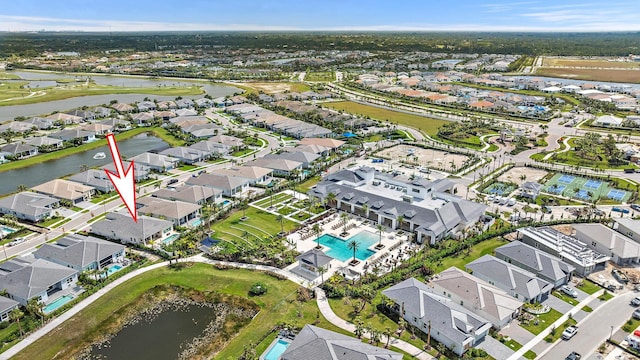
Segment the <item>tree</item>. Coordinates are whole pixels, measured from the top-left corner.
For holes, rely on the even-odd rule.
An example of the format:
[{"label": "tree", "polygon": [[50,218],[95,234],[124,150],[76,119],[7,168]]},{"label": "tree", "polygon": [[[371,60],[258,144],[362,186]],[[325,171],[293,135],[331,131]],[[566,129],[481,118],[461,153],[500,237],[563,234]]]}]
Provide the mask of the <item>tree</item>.
[{"label": "tree", "polygon": [[244,200],[242,200],[239,205],[239,207],[243,212],[243,218],[246,218],[246,210],[248,207],[248,203]]},{"label": "tree", "polygon": [[402,215],[398,215],[396,219],[396,229],[401,229],[402,225],[403,224],[405,220],[403,216]]},{"label": "tree", "polygon": [[26,308],[28,312],[36,316],[40,317],[42,324],[44,324],[44,315],[43,310],[44,304],[40,302],[38,297],[34,297],[27,302]]},{"label": "tree", "polygon": [[335,206],[336,198],[336,194],[335,194],[332,192],[330,192],[327,196],[327,204],[330,206]]},{"label": "tree", "polygon": [[20,318],[24,317],[24,313],[17,307],[11,311],[9,315],[10,320],[16,322],[17,322],[21,336],[25,335],[24,334],[22,327],[20,323]]},{"label": "tree", "polygon": [[327,271],[327,268],[324,266],[319,266],[321,267],[317,268],[317,272],[321,275],[321,283],[324,283],[324,275]]},{"label": "tree", "polygon": [[340,217],[343,223],[343,232],[347,233],[347,228],[349,217],[349,216],[346,212],[342,212],[340,215]]},{"label": "tree", "polygon": [[284,233],[284,216],[280,214],[279,213],[276,217],[276,221],[278,221],[280,223],[281,227],[281,233]]},{"label": "tree", "polygon": [[27,190],[27,189],[26,185],[22,184],[19,184],[17,187],[18,192],[23,192]]},{"label": "tree", "polygon": [[360,318],[356,318],[354,324],[355,322],[355,328],[354,333],[358,339],[362,338],[365,332],[364,323]]},{"label": "tree", "polygon": [[322,232],[322,230],[319,224],[317,223],[315,223],[312,228],[312,232],[316,235],[316,240],[317,244],[316,248],[319,249],[321,248],[320,241],[320,235]]},{"label": "tree", "polygon": [[377,231],[379,235],[379,246],[382,246],[381,242],[382,240],[382,234],[384,230],[384,226],[381,224],[377,224],[376,227]]},{"label": "tree", "polygon": [[389,348],[390,338],[391,340],[391,335],[393,334],[390,327],[386,327],[384,332],[382,333],[387,337],[387,341],[385,347],[385,348]]},{"label": "tree", "polygon": [[349,249],[353,251],[353,260],[355,263],[356,259],[356,253],[359,248],[359,243],[355,240],[351,240],[348,244],[348,249]]}]

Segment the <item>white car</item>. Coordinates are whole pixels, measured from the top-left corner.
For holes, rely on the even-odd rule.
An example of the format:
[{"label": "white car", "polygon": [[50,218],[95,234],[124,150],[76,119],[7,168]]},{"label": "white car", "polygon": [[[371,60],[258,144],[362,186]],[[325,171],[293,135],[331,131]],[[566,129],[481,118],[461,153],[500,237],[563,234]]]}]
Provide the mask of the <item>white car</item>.
[{"label": "white car", "polygon": [[578,330],[579,329],[575,326],[570,326],[564,330],[562,334],[562,339],[567,340],[571,339],[577,332]]},{"label": "white car", "polygon": [[563,285],[560,290],[567,295],[573,297],[573,298],[577,298],[578,296],[578,294],[576,290],[566,285]]},{"label": "white car", "polygon": [[633,306],[640,306],[640,297],[635,297],[635,298],[631,300],[630,304]]}]

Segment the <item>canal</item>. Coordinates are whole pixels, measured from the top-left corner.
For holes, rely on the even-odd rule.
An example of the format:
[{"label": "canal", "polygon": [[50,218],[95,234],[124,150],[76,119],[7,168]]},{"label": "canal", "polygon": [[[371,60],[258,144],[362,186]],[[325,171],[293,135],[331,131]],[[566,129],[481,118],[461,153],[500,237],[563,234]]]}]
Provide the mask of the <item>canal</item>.
[{"label": "canal", "polygon": [[[58,159],[40,163],[27,167],[0,173],[0,196],[17,191],[18,185],[23,185],[30,187],[67,175],[80,172],[81,165],[86,165],[90,167],[100,167],[112,162],[112,159],[109,153],[108,145],[104,146],[68,156]],[[141,134],[129,139],[123,140],[118,142],[118,147],[122,155],[129,158],[148,151],[155,150],[162,150],[170,147],[167,143],[156,137],[145,134]],[[94,160],[93,157],[98,152],[103,152],[108,155],[106,159],[98,160]]]},{"label": "canal", "polygon": [[194,338],[201,335],[205,330],[208,324],[215,319],[215,311],[208,307],[203,307],[196,305],[191,305],[182,310],[164,311],[150,321],[143,320],[133,325],[124,328],[106,344],[99,348],[93,347],[91,352],[92,358],[107,359],[131,359],[176,360],[178,356]]}]

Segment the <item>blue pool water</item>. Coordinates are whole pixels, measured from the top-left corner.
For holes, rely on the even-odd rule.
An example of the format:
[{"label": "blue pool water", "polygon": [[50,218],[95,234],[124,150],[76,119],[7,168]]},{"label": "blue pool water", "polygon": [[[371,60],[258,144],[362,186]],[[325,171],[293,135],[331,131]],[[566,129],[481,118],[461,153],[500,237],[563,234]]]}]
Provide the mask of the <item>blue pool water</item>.
[{"label": "blue pool water", "polygon": [[359,244],[359,246],[356,252],[356,258],[363,261],[367,259],[376,252],[368,249],[378,241],[379,237],[371,232],[363,231],[346,240],[346,241],[334,236],[327,234],[322,235],[319,240],[320,244],[329,248],[326,252],[326,254],[342,262],[347,262],[353,258],[353,250],[348,248],[348,243],[354,240]]},{"label": "blue pool water", "polygon": [[0,229],[0,233],[4,236],[8,235],[17,231],[16,229],[5,226],[1,226]]},{"label": "blue pool water", "polygon": [[223,206],[226,206],[232,202],[228,200],[224,200],[222,203]]},{"label": "blue pool water", "polygon": [[266,360],[279,360],[280,356],[284,353],[290,344],[290,343],[281,339],[279,339],[269,348],[268,352],[264,355],[263,359]]},{"label": "blue pool water", "polygon": [[107,276],[109,276],[118,271],[122,269],[122,266],[120,265],[114,265],[110,267],[109,267],[107,271]]},{"label": "blue pool water", "polygon": [[70,295],[65,295],[45,306],[43,310],[45,314],[48,314],[54,311],[67,303],[73,299],[74,297]]},{"label": "blue pool water", "polygon": [[162,240],[163,243],[167,245],[171,243],[181,236],[178,234],[174,234]]},{"label": "blue pool water", "polygon": [[192,222],[193,227],[194,226],[200,226],[202,223],[202,219],[198,219]]}]

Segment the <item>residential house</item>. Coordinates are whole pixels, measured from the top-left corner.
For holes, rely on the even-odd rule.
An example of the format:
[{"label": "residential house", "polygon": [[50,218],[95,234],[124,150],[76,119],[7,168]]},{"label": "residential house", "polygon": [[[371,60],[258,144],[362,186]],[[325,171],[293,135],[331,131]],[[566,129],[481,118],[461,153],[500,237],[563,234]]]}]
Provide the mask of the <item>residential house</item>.
[{"label": "residential house", "polygon": [[239,166],[230,168],[217,170],[216,174],[245,178],[249,180],[251,185],[262,184],[266,184],[269,179],[269,176],[273,173],[272,169],[265,168],[254,166]]},{"label": "residential house", "polygon": [[290,152],[283,152],[285,151],[275,154],[268,154],[263,157],[266,159],[280,159],[289,160],[302,163],[302,168],[311,168],[314,161],[321,157],[314,153],[298,151]]},{"label": "residential house", "polygon": [[89,170],[76,174],[75,174],[68,178],[68,180],[92,187],[98,191],[103,193],[107,193],[111,192],[115,190],[114,186],[104,170],[89,169]]},{"label": "residential house", "polygon": [[46,119],[48,119],[54,121],[54,123],[59,123],[67,125],[80,124],[83,120],[83,118],[78,116],[61,113],[56,113],[46,117]]},{"label": "residential house", "polygon": [[229,155],[232,150],[233,149],[229,146],[215,142],[207,141],[201,141],[189,146],[188,148],[202,151],[208,154],[207,157],[214,158],[218,158]]},{"label": "residential house", "polygon": [[534,303],[543,301],[549,296],[554,287],[549,282],[537,277],[532,273],[507,262],[490,255],[485,255],[466,265],[466,269],[474,276],[506,292],[510,295],[524,302]]},{"label": "residential house", "polygon": [[98,123],[91,123],[93,124],[88,124],[79,128],[82,130],[93,133],[97,136],[99,136],[97,135],[103,136],[113,131],[113,127],[110,125]]},{"label": "residential house", "polygon": [[305,325],[292,342],[280,356],[279,359],[284,360],[307,360],[312,359],[335,360],[350,360],[354,359],[371,360],[403,360],[403,355],[394,351],[365,343],[358,339],[311,325]]},{"label": "residential house", "polygon": [[184,133],[190,134],[193,138],[200,139],[206,139],[216,135],[224,129],[219,126],[212,123],[208,123],[206,124],[200,124],[181,126],[183,134]]},{"label": "residential house", "polygon": [[173,101],[161,101],[157,103],[157,109],[160,110],[165,110],[176,109],[177,107],[176,103]]},{"label": "residential house", "polygon": [[209,108],[213,105],[213,101],[207,98],[200,98],[194,100],[195,106],[201,108]]},{"label": "residential house", "polygon": [[75,128],[73,129],[66,129],[50,134],[49,137],[59,139],[65,141],[74,141],[78,139],[83,143],[87,143],[92,142],[96,140],[96,136],[95,132],[87,131],[83,130],[79,128]]},{"label": "residential house", "polygon": [[[149,177],[150,168],[144,165],[134,162],[134,177],[135,181],[143,181],[148,179]],[[112,162],[106,165],[105,165],[103,169],[115,174],[117,173],[117,169],[116,171],[115,166]],[[123,169],[129,169],[131,162],[125,161],[123,163]]]},{"label": "residential house", "polygon": [[206,153],[200,150],[195,149],[186,147],[173,147],[162,151],[158,154],[171,157],[178,159],[181,163],[188,164],[192,164],[204,161],[207,157]]},{"label": "residential house", "polygon": [[131,129],[131,124],[129,121],[115,118],[110,118],[95,122],[98,124],[109,126],[111,127],[112,131],[117,132],[121,131],[125,131]]},{"label": "residential house", "polygon": [[96,118],[105,118],[111,116],[112,110],[108,108],[100,106],[93,108],[93,112],[95,113]]},{"label": "residential house", "polygon": [[116,110],[117,112],[122,113],[130,113],[134,111],[135,109],[134,107],[128,104],[117,102],[119,103],[112,104],[111,107],[112,108]]},{"label": "residential house", "polygon": [[23,122],[28,124],[32,127],[36,127],[40,130],[48,130],[53,128],[54,126],[54,121],[50,119],[39,117],[33,117],[31,118],[23,121]]},{"label": "residential house", "polygon": [[9,321],[10,321],[10,313],[16,308],[20,305],[20,303],[12,299],[2,296],[0,296],[0,322]]},{"label": "residential house", "polygon": [[346,142],[339,140],[328,138],[315,138],[307,137],[309,138],[304,138],[300,140],[299,145],[317,145],[334,150],[334,151],[339,148],[343,146]]},{"label": "residential house", "polygon": [[208,187],[196,185],[187,185],[171,189],[172,188],[160,189],[152,193],[152,196],[173,201],[177,200],[199,205],[212,204],[217,204],[223,202],[222,191],[220,190]]},{"label": "residential house", "polygon": [[183,99],[176,100],[175,103],[177,108],[180,109],[190,108],[194,106],[194,104],[193,100],[187,98],[183,98]]},{"label": "residential house", "polygon": [[10,298],[20,303],[21,305],[26,306],[29,300],[35,298],[39,301],[45,304],[49,303],[50,299],[54,300],[58,298],[57,293],[66,289],[75,287],[78,279],[78,272],[74,270],[43,259],[37,259],[15,258],[0,264],[0,288],[5,290]]},{"label": "residential house", "polygon": [[639,243],[640,243],[640,221],[634,219],[628,218],[617,218],[613,221],[615,221],[614,228],[615,229],[622,234],[630,238]]},{"label": "residential house", "polygon": [[46,152],[61,149],[63,146],[63,142],[62,140],[44,136],[41,137],[32,137],[25,140],[25,144],[37,147],[38,152]]},{"label": "residential house", "polygon": [[137,164],[143,165],[151,170],[161,173],[171,170],[175,168],[179,162],[179,159],[173,158],[166,156],[149,152],[145,152],[130,159]]},{"label": "residential house", "polygon": [[410,278],[382,291],[382,294],[394,302],[393,311],[406,320],[408,324],[412,325],[460,356],[475,345],[483,341],[492,326],[489,321],[465,308],[447,297],[434,293],[430,287],[414,278]]},{"label": "residential house", "polygon": [[517,230],[518,235],[518,239],[527,244],[551,254],[572,265],[577,273],[585,277],[592,272],[604,269],[609,257],[591,249],[583,242],[573,237],[564,234],[550,227],[525,227]]},{"label": "residential house", "polygon": [[520,312],[523,303],[508,294],[504,291],[482,280],[455,267],[451,267],[432,277],[429,285],[433,287],[435,293],[445,296],[474,313],[490,321],[495,329],[500,329],[509,324]]},{"label": "residential house", "polygon": [[140,214],[146,215],[171,221],[176,226],[192,226],[199,223],[200,212],[201,206],[196,204],[173,200],[167,200],[155,197],[143,197],[137,200],[138,210]]},{"label": "residential house", "polygon": [[35,129],[35,126],[32,125],[28,123],[19,121],[11,121],[7,123],[6,124],[0,125],[0,133],[7,131],[12,131],[16,133],[21,133]]},{"label": "residential house", "polygon": [[15,159],[21,159],[37,155],[38,153],[38,148],[34,146],[26,144],[18,143],[14,143],[5,145],[0,148],[0,152],[8,154],[7,157],[11,157]]},{"label": "residential house", "polygon": [[265,168],[272,169],[274,175],[279,176],[290,177],[294,176],[299,177],[304,177],[302,173],[298,172],[303,168],[303,163],[295,161],[283,159],[265,158],[263,157],[246,163],[247,166],[252,166]]},{"label": "residential house", "polygon": [[134,114],[131,116],[132,122],[140,126],[144,126],[148,125],[152,123],[154,119],[154,114],[153,114],[149,112],[141,112]]},{"label": "residential house", "polygon": [[602,224],[597,223],[589,224],[574,224],[573,227],[576,230],[575,237],[580,240],[590,248],[599,253],[610,255],[613,262],[622,266],[636,265],[640,263],[640,244],[632,239]]},{"label": "residential house", "polygon": [[43,220],[52,216],[52,212],[59,206],[59,200],[48,196],[30,192],[20,192],[0,199],[0,213],[12,215],[16,216],[16,218],[33,222],[38,222]]},{"label": "residential house", "polygon": [[186,181],[186,185],[198,185],[213,188],[222,191],[224,196],[230,197],[239,196],[245,192],[248,188],[250,183],[249,179],[227,175],[207,174],[203,174],[199,176],[190,178]]},{"label": "residential house", "polygon": [[96,116],[97,115],[93,112],[88,110],[77,109],[66,112],[66,114],[69,115],[80,117],[83,121],[87,122],[95,120]]},{"label": "residential house", "polygon": [[514,241],[500,247],[495,250],[495,256],[499,259],[533,273],[540,278],[549,282],[556,288],[568,283],[572,276],[575,267],[563,261],[557,257],[519,241]]},{"label": "residential house", "polygon": [[187,126],[208,124],[212,122],[204,116],[179,116],[169,120],[170,123],[178,126],[182,128]]},{"label": "residential house", "polygon": [[108,241],[89,236],[85,236],[78,234],[68,234],[61,238],[54,243],[45,243],[32,254],[38,259],[43,259],[75,270],[79,272],[102,269],[110,265],[123,262],[125,255],[125,246]]},{"label": "residential house", "polygon": [[110,239],[117,240],[124,244],[128,243],[142,245],[147,245],[151,242],[165,238],[173,231],[173,223],[170,221],[139,215],[135,223],[129,214],[115,213],[107,213],[105,219],[97,221],[91,225],[91,233]]},{"label": "residential house", "polygon": [[175,115],[178,117],[193,117],[198,115],[198,113],[196,110],[189,108],[181,108],[179,109],[174,111]]},{"label": "residential house", "polygon": [[294,268],[294,272],[295,272],[306,278],[314,279],[321,275],[319,268],[324,268],[324,270],[328,270],[329,265],[333,258],[327,255],[320,249],[313,248],[296,257],[298,262],[298,266]]},{"label": "residential house", "polygon": [[162,120],[163,122],[167,122],[172,118],[176,117],[176,114],[172,111],[156,111],[153,113],[154,117],[155,117]]},{"label": "residential house", "polygon": [[231,148],[235,148],[236,149],[244,147],[245,145],[242,139],[233,136],[223,135],[216,135],[208,139],[209,142],[217,143],[225,145]]},{"label": "residential house", "polygon": [[611,115],[603,115],[594,120],[593,125],[597,126],[612,127],[617,127],[621,126],[624,120],[621,118]]},{"label": "residential house", "polygon": [[48,195],[61,200],[66,200],[71,202],[71,204],[77,204],[83,201],[89,201],[94,193],[95,192],[95,188],[71,181],[62,179],[55,179],[33,187],[32,190],[38,193]]},{"label": "residential house", "polygon": [[534,200],[535,200],[542,190],[543,186],[543,185],[536,182],[525,182],[520,185],[520,196]]},{"label": "residential house", "polygon": [[331,207],[357,215],[392,229],[401,229],[416,234],[416,241],[420,243],[427,242],[432,245],[450,235],[458,235],[478,222],[486,209],[485,205],[466,200],[450,193],[453,186],[452,181],[445,179],[430,181],[419,177],[412,180],[381,172],[369,167],[360,167],[342,170],[328,175],[308,192],[309,195],[324,201]]},{"label": "residential house", "polygon": [[139,112],[143,112],[152,111],[156,110],[156,105],[154,102],[150,101],[144,101],[140,102],[136,105]]}]

